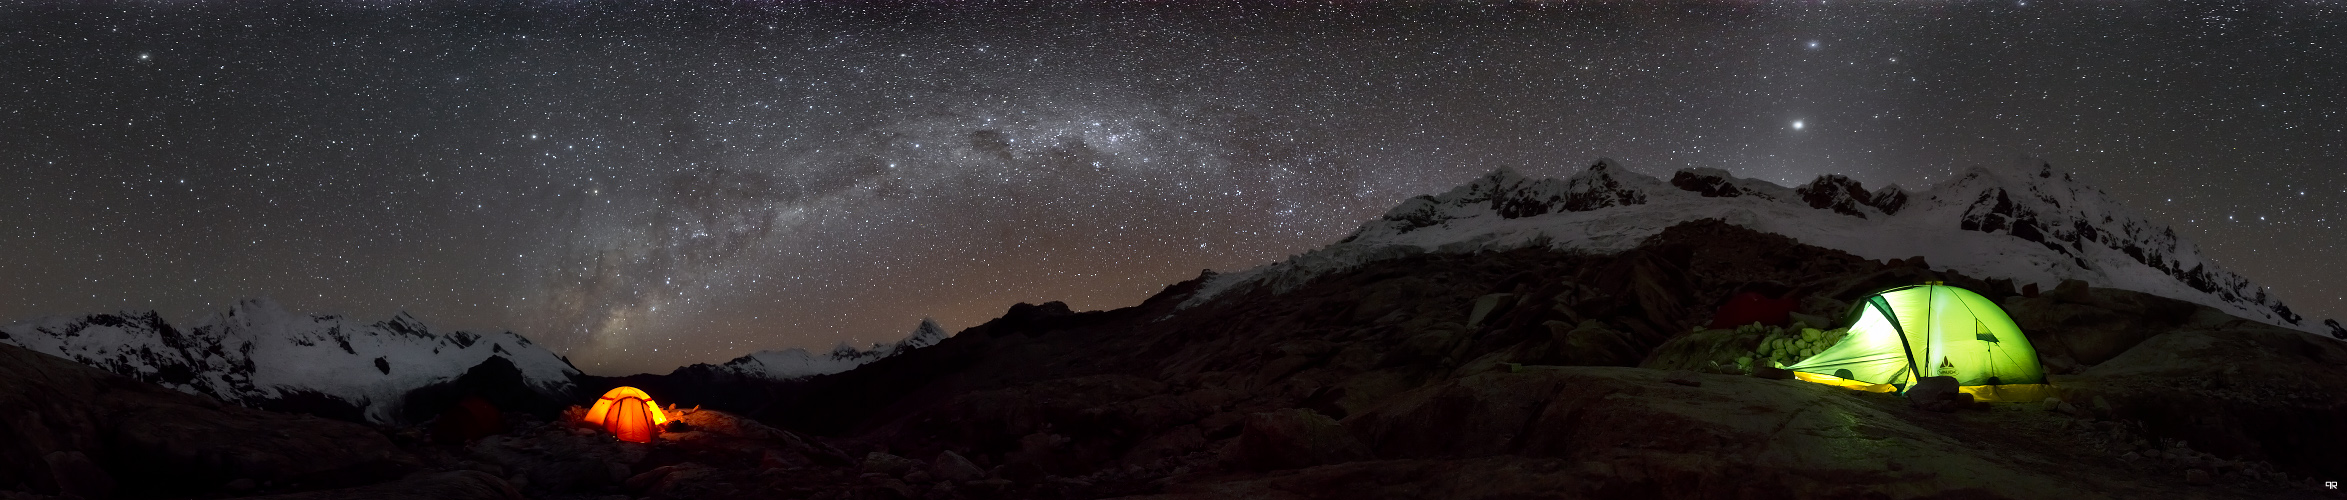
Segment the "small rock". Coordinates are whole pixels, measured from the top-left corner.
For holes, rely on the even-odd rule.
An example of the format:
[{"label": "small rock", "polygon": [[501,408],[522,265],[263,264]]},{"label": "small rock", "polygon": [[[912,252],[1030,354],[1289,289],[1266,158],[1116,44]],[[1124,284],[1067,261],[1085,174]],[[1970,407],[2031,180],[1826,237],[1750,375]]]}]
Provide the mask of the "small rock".
[{"label": "small rock", "polygon": [[226,488],[231,491],[240,493],[244,492],[248,492],[254,489],[258,486],[256,482],[249,478],[237,478],[226,483]]},{"label": "small rock", "polygon": [[907,484],[893,478],[886,478],[873,485],[877,488],[876,492],[883,492],[879,498],[895,498],[910,499],[919,498],[919,491]]},{"label": "small rock", "polygon": [[1698,380],[1693,372],[1684,370],[1674,370],[1664,377],[1665,382],[1678,385],[1693,387],[1699,387],[1703,384]]},{"label": "small rock", "polygon": [[2135,452],[2130,451],[2120,456],[2122,460],[2130,462],[2143,458],[2142,456]]},{"label": "small rock", "polygon": [[2084,418],[2088,418],[2092,416],[2090,413],[2069,402],[2060,402],[2056,410],[2074,417]]},{"label": "small rock", "polygon": [[910,484],[928,483],[934,480],[933,476],[925,471],[915,470],[904,475],[902,479],[905,483]]},{"label": "small rock", "polygon": [[966,482],[984,478],[984,471],[962,456],[949,450],[940,453],[932,463],[931,470],[936,477],[956,482]]},{"label": "small rock", "polygon": [[872,452],[867,454],[861,467],[867,472],[881,473],[893,476],[901,475],[918,464],[915,461],[883,452]]},{"label": "small rock", "polygon": [[2212,484],[2213,480],[2211,476],[2207,471],[2195,468],[2186,470],[2185,477],[2187,482],[2194,485],[2205,485]]}]

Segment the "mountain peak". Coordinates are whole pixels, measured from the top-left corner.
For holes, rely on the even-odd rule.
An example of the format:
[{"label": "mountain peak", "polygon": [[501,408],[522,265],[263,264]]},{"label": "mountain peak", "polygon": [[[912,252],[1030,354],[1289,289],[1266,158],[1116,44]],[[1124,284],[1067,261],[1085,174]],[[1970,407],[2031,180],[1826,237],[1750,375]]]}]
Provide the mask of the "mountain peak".
[{"label": "mountain peak", "polygon": [[1841,174],[1825,174],[1796,189],[1709,168],[1679,169],[1667,183],[1603,159],[1570,177],[1530,179],[1503,168],[1440,194],[1411,197],[1335,244],[1254,269],[1215,275],[1182,303],[1187,308],[1233,288],[1267,286],[1280,293],[1315,276],[1368,262],[1428,252],[1466,253],[1540,245],[1560,250],[1599,253],[1622,252],[1673,224],[1711,218],[1877,260],[1921,256],[1973,276],[2005,278],[2048,286],[2070,279],[2201,303],[2239,316],[2322,334],[2327,328],[2306,321],[2260,287],[2210,261],[2172,229],[2138,213],[2042,159],[2023,157],[2000,167],[1974,167],[1917,193],[1893,185],[1870,191],[1858,180]]},{"label": "mountain peak", "polygon": [[792,348],[780,350],[763,350],[739,357],[720,365],[695,364],[678,370],[714,370],[744,377],[772,380],[789,380],[841,372],[881,359],[912,350],[936,345],[950,336],[944,328],[931,318],[924,318],[908,336],[894,343],[874,344],[869,350],[858,350],[845,341],[836,344],[828,355],[819,357],[802,348]]},{"label": "mountain peak", "polygon": [[329,315],[294,315],[272,299],[244,299],[185,331],[164,323],[158,315],[90,315],[77,318],[48,318],[0,327],[0,341],[91,365],[140,380],[233,403],[264,408],[289,400],[309,411],[323,411],[322,400],[349,406],[349,414],[336,416],[384,423],[397,420],[404,395],[410,390],[455,379],[491,357],[503,357],[516,366],[532,389],[551,394],[569,390],[578,371],[558,356],[508,331],[483,336],[460,331],[438,336],[413,316],[403,312],[386,321],[364,323]]},{"label": "mountain peak", "polygon": [[265,297],[253,297],[239,300],[230,307],[224,314],[231,317],[243,318],[247,321],[266,321],[280,320],[292,316],[281,304],[275,300]]}]

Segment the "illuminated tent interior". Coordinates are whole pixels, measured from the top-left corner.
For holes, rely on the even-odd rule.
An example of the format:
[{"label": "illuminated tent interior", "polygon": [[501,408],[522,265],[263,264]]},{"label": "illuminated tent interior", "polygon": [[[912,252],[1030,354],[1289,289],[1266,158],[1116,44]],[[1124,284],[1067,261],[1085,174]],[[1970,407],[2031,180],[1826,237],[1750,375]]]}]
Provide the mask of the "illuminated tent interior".
[{"label": "illuminated tent interior", "polygon": [[1848,334],[1839,342],[1787,368],[1802,380],[1876,392],[1889,392],[1913,386],[1921,376],[1954,376],[1961,392],[1971,393],[1976,401],[2038,401],[2053,395],[2033,346],[2004,310],[1983,296],[1961,288],[1934,283],[1897,288],[1869,296],[1851,308]]},{"label": "illuminated tent interior", "polygon": [[612,433],[620,440],[647,444],[660,427],[668,422],[667,417],[649,395],[634,387],[622,386],[606,392],[585,415],[584,422],[601,426]]}]

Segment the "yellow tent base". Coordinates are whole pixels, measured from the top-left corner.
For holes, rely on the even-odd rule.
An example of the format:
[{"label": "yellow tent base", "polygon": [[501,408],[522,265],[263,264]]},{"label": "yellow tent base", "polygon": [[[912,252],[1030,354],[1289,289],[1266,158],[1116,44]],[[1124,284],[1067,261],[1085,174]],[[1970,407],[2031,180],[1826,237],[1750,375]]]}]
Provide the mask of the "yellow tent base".
[{"label": "yellow tent base", "polygon": [[[1958,391],[1973,395],[1974,401],[1983,402],[2035,402],[2059,395],[2050,384],[2005,384],[1994,385],[1960,386]],[[1889,384],[1874,384],[1827,375],[1802,372],[1793,372],[1794,376],[1797,380],[1869,392],[1884,393],[1896,392],[1898,388]]]},{"label": "yellow tent base", "polygon": [[1835,376],[1795,371],[1793,375],[1798,380],[1869,392],[1884,393],[1895,392],[1897,388],[1888,384],[1873,384],[1855,380],[1845,379]]},{"label": "yellow tent base", "polygon": [[1975,401],[1988,402],[2038,402],[2050,397],[2059,396],[2051,384],[2005,384],[1998,385],[1962,386],[1958,388],[1959,391],[1973,395]]}]

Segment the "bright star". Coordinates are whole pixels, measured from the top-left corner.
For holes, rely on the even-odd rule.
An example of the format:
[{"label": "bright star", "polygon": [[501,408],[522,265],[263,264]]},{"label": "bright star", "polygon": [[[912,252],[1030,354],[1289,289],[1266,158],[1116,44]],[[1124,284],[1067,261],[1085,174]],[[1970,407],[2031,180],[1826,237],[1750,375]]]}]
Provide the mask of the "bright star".
[{"label": "bright star", "polygon": [[1796,120],[1792,122],[1791,127],[1795,130],[1801,130],[1805,128],[1804,120]]}]

